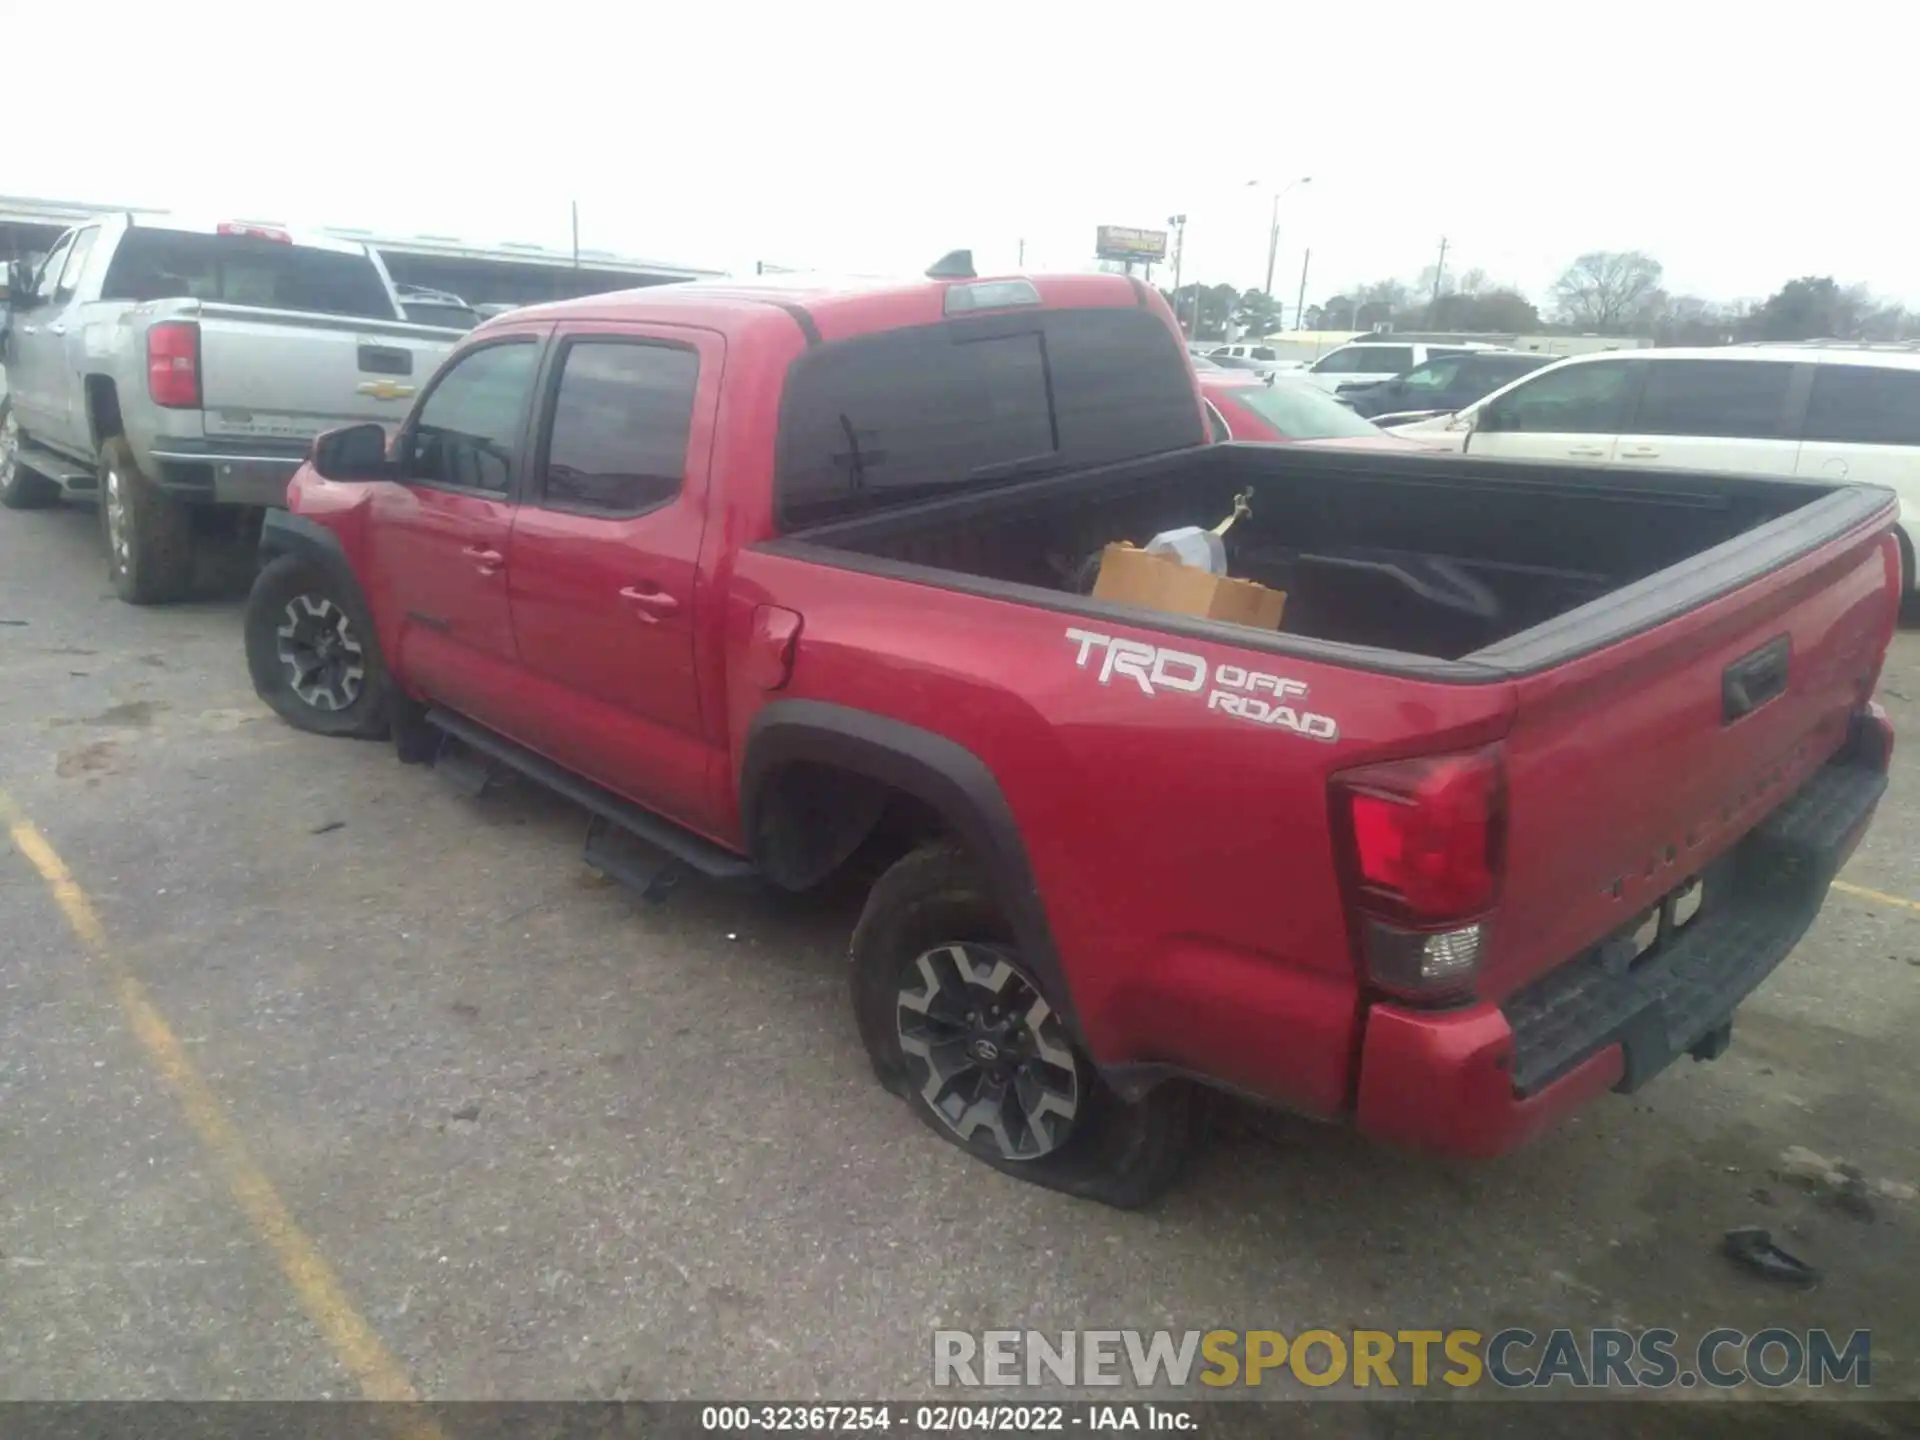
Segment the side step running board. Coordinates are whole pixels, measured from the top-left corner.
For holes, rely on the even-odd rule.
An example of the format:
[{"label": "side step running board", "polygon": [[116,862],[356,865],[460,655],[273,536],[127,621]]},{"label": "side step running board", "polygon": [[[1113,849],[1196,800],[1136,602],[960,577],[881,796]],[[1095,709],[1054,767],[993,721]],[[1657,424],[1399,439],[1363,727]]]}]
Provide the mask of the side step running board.
[{"label": "side step running board", "polygon": [[57,482],[65,488],[74,491],[95,491],[98,487],[98,476],[86,467],[31,442],[24,440],[19,449],[18,463]]},{"label": "side step running board", "polygon": [[460,716],[436,707],[427,712],[426,722],[482,754],[574,801],[600,820],[665,853],[692,870],[713,879],[738,879],[755,875],[756,867],[747,860],[570,772],[530,750]]}]

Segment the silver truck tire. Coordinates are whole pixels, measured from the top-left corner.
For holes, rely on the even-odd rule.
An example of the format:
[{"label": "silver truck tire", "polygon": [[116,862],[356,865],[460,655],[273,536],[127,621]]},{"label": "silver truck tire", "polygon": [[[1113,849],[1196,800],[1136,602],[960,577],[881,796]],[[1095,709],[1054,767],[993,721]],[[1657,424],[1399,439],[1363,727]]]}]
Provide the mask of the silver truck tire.
[{"label": "silver truck tire", "polygon": [[194,534],[188,508],[159,489],[141,472],[128,441],[117,436],[103,443],[99,468],[99,512],[108,554],[109,574],[119,598],[128,603],[140,605],[163,603],[183,597],[191,588],[194,571]]},{"label": "silver truck tire", "polygon": [[0,506],[16,510],[43,508],[57,503],[62,495],[58,483],[23,464],[21,458],[22,434],[8,397],[0,397]]}]

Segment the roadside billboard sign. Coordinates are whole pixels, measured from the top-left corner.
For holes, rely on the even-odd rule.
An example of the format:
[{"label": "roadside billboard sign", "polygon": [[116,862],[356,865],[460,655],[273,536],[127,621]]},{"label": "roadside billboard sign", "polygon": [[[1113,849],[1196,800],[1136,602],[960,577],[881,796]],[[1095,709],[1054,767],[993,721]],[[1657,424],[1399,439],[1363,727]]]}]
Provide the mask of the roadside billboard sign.
[{"label": "roadside billboard sign", "polygon": [[1097,228],[1097,257],[1101,259],[1151,263],[1163,261],[1166,255],[1168,235],[1166,231],[1102,225]]}]

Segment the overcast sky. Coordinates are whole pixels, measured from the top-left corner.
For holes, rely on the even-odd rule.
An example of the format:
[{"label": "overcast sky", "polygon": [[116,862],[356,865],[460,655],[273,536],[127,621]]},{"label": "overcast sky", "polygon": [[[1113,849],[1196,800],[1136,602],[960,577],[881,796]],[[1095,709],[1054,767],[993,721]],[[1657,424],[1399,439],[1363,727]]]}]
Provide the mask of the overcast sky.
[{"label": "overcast sky", "polygon": [[1823,273],[1920,303],[1919,214],[1909,164],[1920,9],[1839,3],[1775,8],[1679,0],[1319,4],[956,3],[601,4],[212,4],[171,3],[134,8],[19,7],[5,29],[9,193],[566,246],[569,200],[580,202],[583,246],[739,272],[757,261],[862,271],[919,270],[949,248],[971,246],[983,271],[1013,268],[1022,239],[1028,268],[1084,268],[1098,223],[1159,227],[1177,210],[1189,215],[1185,278],[1261,285],[1273,188],[1311,175],[1282,200],[1276,291],[1290,306],[1310,247],[1309,304],[1354,281],[1418,275],[1447,237],[1449,269],[1478,267],[1541,298],[1555,275],[1581,250],[1643,247],[1664,264],[1669,290],[1725,298],[1764,296],[1794,274]]}]

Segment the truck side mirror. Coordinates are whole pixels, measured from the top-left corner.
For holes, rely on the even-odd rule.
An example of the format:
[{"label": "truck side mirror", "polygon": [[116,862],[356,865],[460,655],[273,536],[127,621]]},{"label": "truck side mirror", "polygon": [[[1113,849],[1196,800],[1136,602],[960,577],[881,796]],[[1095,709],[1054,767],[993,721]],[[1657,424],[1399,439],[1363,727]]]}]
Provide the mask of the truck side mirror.
[{"label": "truck side mirror", "polygon": [[387,436],[384,427],[374,421],[328,430],[316,438],[308,458],[315,472],[325,479],[339,481],[362,481],[388,478],[391,470],[387,452]]}]

